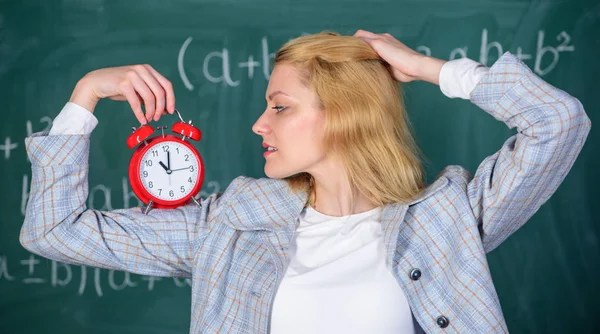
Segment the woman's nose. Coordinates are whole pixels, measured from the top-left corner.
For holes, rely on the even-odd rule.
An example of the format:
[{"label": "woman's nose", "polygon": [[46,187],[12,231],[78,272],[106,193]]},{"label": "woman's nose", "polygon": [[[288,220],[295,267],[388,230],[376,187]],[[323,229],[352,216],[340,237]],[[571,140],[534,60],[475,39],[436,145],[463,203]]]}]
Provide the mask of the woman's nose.
[{"label": "woman's nose", "polygon": [[268,133],[268,125],[264,116],[266,116],[263,114],[254,124],[252,127],[252,131],[257,134],[259,135],[263,135],[267,133]]}]

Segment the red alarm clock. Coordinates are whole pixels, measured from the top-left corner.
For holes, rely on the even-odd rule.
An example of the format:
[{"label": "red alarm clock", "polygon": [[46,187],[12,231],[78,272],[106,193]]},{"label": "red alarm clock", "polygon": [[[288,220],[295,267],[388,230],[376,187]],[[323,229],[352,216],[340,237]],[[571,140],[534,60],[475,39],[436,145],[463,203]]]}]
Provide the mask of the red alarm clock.
[{"label": "red alarm clock", "polygon": [[146,215],[151,208],[171,209],[185,205],[191,200],[200,205],[195,197],[199,192],[204,180],[204,166],[202,158],[197,150],[186,138],[199,141],[202,135],[200,130],[192,125],[192,121],[184,122],[179,111],[175,110],[180,120],[173,125],[171,130],[178,135],[164,134],[166,126],[158,127],[163,134],[149,138],[155,131],[151,125],[144,125],[137,129],[133,128],[134,132],[127,138],[127,144],[130,149],[136,148],[130,160],[129,169],[129,180],[133,191],[140,200],[146,204],[144,211]]}]

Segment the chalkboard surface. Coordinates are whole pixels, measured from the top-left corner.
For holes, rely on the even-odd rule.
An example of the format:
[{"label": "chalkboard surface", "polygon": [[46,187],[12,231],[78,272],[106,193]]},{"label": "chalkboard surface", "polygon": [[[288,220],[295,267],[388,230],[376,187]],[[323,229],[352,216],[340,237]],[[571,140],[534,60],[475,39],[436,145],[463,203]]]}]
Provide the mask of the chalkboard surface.
[{"label": "chalkboard surface", "polygon": [[[28,134],[50,128],[51,122],[69,98],[76,81],[87,72],[100,67],[148,62],[174,83],[178,110],[202,129],[205,137],[196,145],[206,162],[206,176],[202,196],[224,189],[236,175],[263,177],[262,139],[252,133],[251,126],[265,108],[264,95],[270,71],[269,61],[279,46],[295,36],[329,29],[348,35],[360,28],[390,33],[415,49],[439,58],[450,59],[466,56],[490,66],[504,50],[519,55],[537,74],[581,100],[593,124],[600,117],[598,83],[600,76],[600,5],[599,1],[465,0],[461,1],[427,0],[308,0],[300,1],[260,0],[112,1],[104,0],[68,1],[0,0],[0,99],[2,106],[0,129],[1,220],[0,227],[0,333],[184,333],[189,330],[190,288],[186,280],[150,277],[59,263],[30,254],[20,246],[18,239],[31,178],[23,140]],[[600,313],[600,215],[599,137],[592,130],[580,157],[556,193],[520,231],[487,257],[509,329],[515,333],[600,333],[597,317]],[[514,131],[466,101],[446,99],[436,86],[420,82],[405,85],[407,105],[419,144],[428,157],[427,168],[429,182],[447,164],[459,164],[474,172],[479,162],[496,151]],[[125,141],[136,121],[126,102],[102,101],[95,111],[100,123],[92,135],[89,208],[114,209],[139,205],[126,179],[130,154]],[[171,125],[177,118],[168,115],[155,125]]]}]

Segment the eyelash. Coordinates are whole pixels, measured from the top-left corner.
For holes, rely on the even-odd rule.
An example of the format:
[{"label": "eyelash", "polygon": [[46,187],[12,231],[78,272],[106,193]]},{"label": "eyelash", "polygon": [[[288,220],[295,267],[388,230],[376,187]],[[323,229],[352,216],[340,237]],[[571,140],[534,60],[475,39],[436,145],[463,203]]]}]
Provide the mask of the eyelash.
[{"label": "eyelash", "polygon": [[285,110],[286,108],[287,110],[287,107],[281,106],[275,106],[271,108],[274,109],[278,112],[275,113],[279,113]]}]

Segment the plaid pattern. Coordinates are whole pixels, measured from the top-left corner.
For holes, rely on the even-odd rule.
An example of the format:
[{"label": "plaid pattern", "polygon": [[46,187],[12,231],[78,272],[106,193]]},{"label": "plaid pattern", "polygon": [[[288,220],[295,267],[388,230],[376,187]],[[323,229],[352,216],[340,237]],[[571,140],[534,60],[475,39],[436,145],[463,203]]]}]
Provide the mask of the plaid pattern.
[{"label": "plaid pattern", "polygon": [[[304,206],[306,194],[292,194],[283,180],[236,178],[223,194],[214,194],[203,201],[202,207],[190,205],[173,210],[152,210],[147,217],[138,207],[107,212],[86,209],[89,136],[49,136],[39,132],[25,140],[33,171],[29,202],[20,238],[22,245],[31,252],[59,261],[128,271],[146,275],[193,277],[191,333],[268,333],[272,302],[288,262],[288,247],[294,237],[296,219]],[[471,101],[511,128],[517,127],[518,133],[507,140],[499,151],[483,160],[473,177],[461,166],[447,166],[429,187],[414,202],[389,204],[383,208],[382,219],[388,266],[405,292],[414,316],[424,331],[431,333],[504,333],[507,329],[485,256],[526,222],[558,187],[576,159],[590,130],[591,123],[578,100],[542,81],[515,57],[508,53],[500,58],[472,92]],[[435,320],[443,314],[449,321],[448,328],[441,329]],[[423,275],[415,282],[408,275],[412,268],[419,268]]]}]

